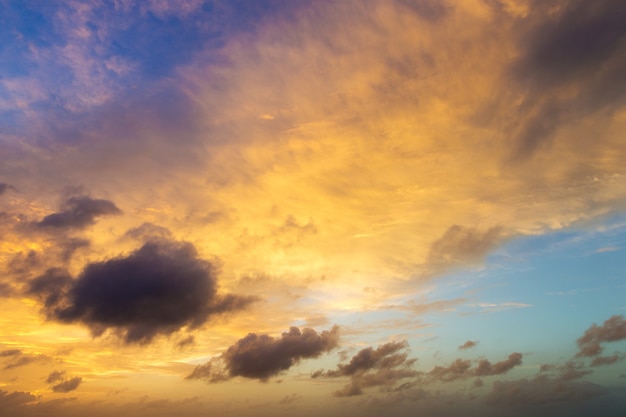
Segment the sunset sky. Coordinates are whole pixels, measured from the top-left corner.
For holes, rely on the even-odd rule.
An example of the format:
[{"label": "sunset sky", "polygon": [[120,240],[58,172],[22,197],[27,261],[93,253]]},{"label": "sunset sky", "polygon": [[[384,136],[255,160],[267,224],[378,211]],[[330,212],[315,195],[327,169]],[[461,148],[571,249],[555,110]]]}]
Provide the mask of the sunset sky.
[{"label": "sunset sky", "polygon": [[0,0],[0,415],[22,417],[199,416],[381,416],[623,416],[626,405],[626,8],[624,0]]}]

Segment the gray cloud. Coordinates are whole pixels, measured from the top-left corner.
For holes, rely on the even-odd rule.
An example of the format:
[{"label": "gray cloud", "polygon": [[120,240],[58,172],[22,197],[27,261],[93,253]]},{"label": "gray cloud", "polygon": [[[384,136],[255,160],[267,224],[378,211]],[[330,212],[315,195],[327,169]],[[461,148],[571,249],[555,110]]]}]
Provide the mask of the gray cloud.
[{"label": "gray cloud", "polygon": [[118,215],[122,213],[120,209],[111,201],[102,199],[95,199],[85,196],[77,196],[68,198],[61,206],[61,211],[48,215],[36,224],[41,227],[60,228],[71,228],[82,229],[90,225],[94,224],[97,217],[111,215]]},{"label": "gray cloud", "polygon": [[493,364],[487,359],[480,360],[476,367],[472,368],[472,364],[470,360],[455,359],[448,367],[439,366],[435,366],[431,371],[427,373],[427,379],[445,382],[449,382],[475,376],[479,377],[497,375],[503,374],[522,363],[522,353],[514,352],[509,355],[507,359],[501,361]]},{"label": "gray cloud", "polygon": [[408,349],[408,343],[404,341],[386,343],[375,349],[371,347],[362,349],[346,364],[338,364],[336,370],[330,370],[326,371],[320,370],[313,373],[312,378],[328,377],[332,378],[339,377],[350,377],[351,382],[340,390],[333,392],[335,396],[342,397],[359,395],[363,393],[363,388],[375,386],[391,387],[403,379],[417,376],[418,372],[412,369],[415,359],[408,359],[408,353],[404,350]]},{"label": "gray cloud", "polygon": [[121,336],[126,343],[148,343],[158,334],[169,335],[184,327],[197,328],[215,315],[242,310],[257,299],[231,294],[221,295],[217,294],[217,272],[211,263],[199,258],[194,247],[189,243],[170,241],[148,242],[130,255],[87,265],[75,280],[63,269],[51,269],[30,282],[29,293],[39,296],[43,302],[43,310],[49,318],[66,323],[80,322],[86,324],[96,336],[111,328]]},{"label": "gray cloud", "polygon": [[310,328],[301,329],[292,326],[289,331],[282,333],[280,337],[250,333],[245,337],[239,340],[218,358],[197,367],[185,379],[205,379],[211,382],[217,382],[239,376],[266,381],[271,377],[289,369],[302,359],[315,358],[337,347],[339,342],[339,329],[336,325],[331,330],[318,332]]},{"label": "gray cloud", "polygon": [[70,392],[78,388],[78,387],[82,382],[82,377],[75,377],[70,379],[65,380],[56,385],[52,386],[52,390],[57,393],[65,393]]},{"label": "gray cloud", "polygon": [[579,349],[575,357],[592,357],[600,355],[604,350],[600,343],[618,341],[626,339],[626,321],[622,315],[614,315],[605,321],[602,326],[598,326],[595,322],[577,341]]}]

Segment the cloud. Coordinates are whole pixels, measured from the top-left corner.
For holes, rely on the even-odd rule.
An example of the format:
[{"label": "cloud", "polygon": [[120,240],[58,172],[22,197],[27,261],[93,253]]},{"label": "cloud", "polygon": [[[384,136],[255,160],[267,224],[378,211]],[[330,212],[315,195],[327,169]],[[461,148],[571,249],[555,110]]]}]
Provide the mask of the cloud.
[{"label": "cloud", "polygon": [[65,371],[52,371],[48,376],[46,380],[47,383],[54,383],[56,382],[64,379]]},{"label": "cloud", "polygon": [[493,364],[488,359],[483,359],[479,361],[476,367],[472,368],[472,362],[469,360],[457,359],[448,366],[436,366],[429,372],[426,375],[428,379],[444,382],[449,382],[474,376],[479,377],[498,375],[505,373],[522,363],[522,353],[514,352],[509,355],[507,359]]},{"label": "cloud", "polygon": [[337,365],[337,369],[325,371],[321,370],[312,373],[312,378],[326,377],[330,378],[343,377],[350,377],[351,382],[343,388],[333,393],[335,396],[342,397],[359,395],[363,394],[363,388],[375,386],[391,387],[403,379],[417,376],[418,372],[412,369],[415,359],[408,359],[408,353],[402,351],[408,349],[408,343],[404,341],[386,343],[375,349],[371,347],[364,348],[351,358],[350,363]]},{"label": "cloud", "polygon": [[33,364],[38,363],[44,363],[50,361],[52,358],[46,355],[40,354],[24,354],[22,350],[16,349],[11,349],[0,352],[0,358],[8,358],[9,362],[4,366],[4,370],[8,370]]},{"label": "cloud", "polygon": [[289,331],[282,333],[280,337],[250,333],[228,348],[218,359],[210,361],[195,368],[193,372],[186,377],[186,379],[205,379],[212,383],[239,376],[263,381],[267,381],[270,377],[275,376],[297,364],[302,359],[316,358],[337,347],[339,342],[339,329],[336,325],[329,330],[318,333],[314,329],[291,327]]},{"label": "cloud", "polygon": [[458,225],[453,225],[447,229],[443,235],[432,243],[430,249],[427,259],[427,264],[434,272],[438,272],[452,266],[476,263],[501,242],[503,238],[502,227],[493,227],[483,231]]},{"label": "cloud", "polygon": [[469,340],[464,343],[464,344],[459,346],[458,349],[462,350],[469,349],[475,347],[478,343],[478,341],[473,341]]},{"label": "cloud", "polygon": [[16,188],[9,184],[0,182],[0,195],[2,195],[9,190],[17,191],[16,190]]},{"label": "cloud", "polygon": [[70,392],[78,388],[78,387],[82,382],[82,377],[75,377],[70,379],[65,380],[56,385],[52,386],[52,390],[57,393],[65,393]]},{"label": "cloud", "polygon": [[67,199],[61,206],[61,211],[45,216],[40,222],[36,223],[39,227],[64,228],[71,228],[82,229],[95,223],[96,218],[101,216],[118,215],[122,213],[120,209],[111,201],[102,199],[95,199],[85,196],[78,196]]},{"label": "cloud", "polygon": [[[518,110],[527,116],[516,137],[517,148],[515,158],[527,158],[543,145],[552,141],[558,130],[579,118],[603,111],[605,116],[620,108],[624,103],[624,96],[618,92],[626,86],[626,60],[622,51],[626,33],[623,22],[626,17],[626,8],[621,0],[602,0],[591,2],[578,0],[556,2],[557,7],[540,2],[534,2],[532,12],[518,24],[533,28],[529,31],[521,31],[519,46],[521,53],[511,70],[514,79],[530,92]],[[572,95],[567,93],[570,88],[576,88]]]},{"label": "cloud", "polygon": [[96,337],[110,328],[120,335],[126,343],[149,343],[157,334],[168,335],[177,331],[183,327],[198,328],[213,316],[241,310],[256,300],[256,298],[229,294],[221,295],[217,293],[217,271],[211,263],[199,258],[195,249],[190,243],[172,241],[148,242],[127,256],[88,264],[77,278],[73,279],[64,269],[52,269],[30,282],[29,293],[37,295],[43,300],[43,310],[49,318],[66,323],[80,322],[88,326]]},{"label": "cloud", "polygon": [[0,352],[0,357],[5,357],[19,355],[23,352],[19,349],[9,349],[1,351]]},{"label": "cloud", "polygon": [[30,403],[38,400],[38,397],[28,392],[17,391],[9,393],[8,391],[4,390],[0,390],[0,409],[9,409],[20,406],[24,404]]},{"label": "cloud", "polygon": [[594,357],[599,355],[604,351],[600,343],[618,341],[626,339],[626,321],[622,315],[614,315],[605,321],[602,326],[598,326],[595,322],[577,341],[579,349],[575,357]]},{"label": "cloud", "polygon": [[494,381],[491,392],[485,396],[485,401],[488,405],[508,407],[515,406],[541,405],[558,402],[579,402],[587,400],[591,398],[603,395],[607,392],[606,388],[589,382],[571,382],[565,383],[548,379],[535,379],[531,380],[524,378],[524,379],[509,381]]}]

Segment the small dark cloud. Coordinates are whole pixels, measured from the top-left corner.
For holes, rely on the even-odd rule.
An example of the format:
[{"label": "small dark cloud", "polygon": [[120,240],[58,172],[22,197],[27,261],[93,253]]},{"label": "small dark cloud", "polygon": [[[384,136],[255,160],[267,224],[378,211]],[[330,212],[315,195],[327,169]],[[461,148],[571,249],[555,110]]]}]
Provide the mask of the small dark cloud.
[{"label": "small dark cloud", "polygon": [[577,341],[579,349],[575,357],[594,357],[599,355],[604,351],[600,343],[618,341],[626,339],[626,321],[622,315],[614,315],[605,321],[602,326],[598,326],[595,322]]},{"label": "small dark cloud", "polygon": [[82,377],[75,377],[70,379],[65,380],[56,385],[52,386],[52,390],[57,393],[65,393],[73,391],[77,389],[82,382]]},{"label": "small dark cloud", "polygon": [[177,347],[182,349],[183,348],[187,346],[194,345],[195,343],[195,337],[192,335],[190,335],[178,341],[176,344]]},{"label": "small dark cloud", "polygon": [[280,337],[250,333],[230,347],[218,358],[197,367],[185,379],[205,379],[211,382],[217,382],[239,376],[264,381],[287,370],[296,364],[302,359],[315,358],[337,347],[339,340],[339,328],[335,325],[331,330],[318,332],[310,328],[301,329],[292,326],[289,331],[282,333]]},{"label": "small dark cloud", "polygon": [[478,343],[478,341],[473,341],[469,340],[464,343],[464,344],[459,346],[458,349],[463,350],[469,349],[475,347]]},{"label": "small dark cloud", "polygon": [[46,380],[47,383],[51,384],[64,379],[65,371],[52,371],[48,376]]},{"label": "small dark cloud", "polygon": [[402,379],[418,376],[418,372],[412,369],[415,359],[408,359],[408,342],[402,341],[385,343],[376,349],[372,347],[364,348],[351,358],[350,363],[337,365],[337,369],[325,371],[321,370],[315,372],[310,376],[314,378],[327,377],[331,378],[340,377],[350,377],[351,382],[340,390],[333,392],[335,396],[342,397],[359,395],[363,393],[363,388],[377,386],[389,388],[393,386]]},{"label": "small dark cloud", "polygon": [[37,295],[43,300],[43,310],[48,318],[66,323],[81,322],[88,326],[96,337],[109,329],[120,335],[126,343],[148,343],[158,334],[169,335],[184,327],[197,328],[214,316],[240,310],[250,305],[256,298],[231,294],[221,295],[217,293],[217,271],[211,263],[198,257],[195,248],[189,243],[169,241],[148,242],[139,249],[127,256],[87,265],[79,276],[74,279],[63,269],[52,269],[30,282],[29,293]]},{"label": "small dark cloud", "polygon": [[486,359],[480,360],[476,366],[472,369],[472,362],[468,360],[457,359],[448,366],[435,366],[427,375],[428,379],[444,382],[449,382],[475,376],[480,377],[498,375],[503,374],[522,363],[522,353],[514,352],[509,355],[507,359],[496,363],[492,363]]},{"label": "small dark cloud", "polygon": [[82,229],[95,223],[97,217],[112,215],[118,215],[122,213],[120,209],[111,201],[102,199],[95,199],[85,196],[76,196],[68,198],[61,206],[61,211],[49,215],[43,218],[40,222],[36,223],[38,227],[63,228],[69,228]]},{"label": "small dark cloud", "polygon": [[0,351],[0,357],[6,357],[19,355],[23,352],[19,349],[8,349],[6,350]]}]

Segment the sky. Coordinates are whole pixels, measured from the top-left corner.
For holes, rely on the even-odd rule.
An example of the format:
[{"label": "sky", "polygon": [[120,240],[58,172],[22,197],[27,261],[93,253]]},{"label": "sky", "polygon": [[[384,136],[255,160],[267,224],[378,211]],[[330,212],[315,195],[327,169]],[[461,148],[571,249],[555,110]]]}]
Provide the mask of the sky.
[{"label": "sky", "polygon": [[626,399],[626,3],[621,0],[99,0],[72,1],[0,0],[0,413],[18,417],[129,416],[415,416],[623,416]]}]

